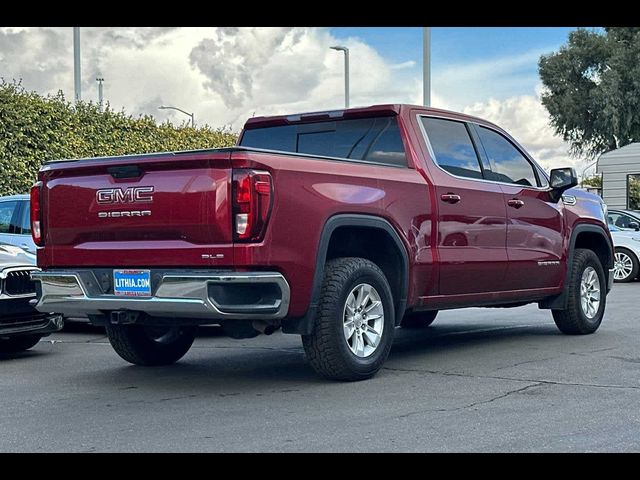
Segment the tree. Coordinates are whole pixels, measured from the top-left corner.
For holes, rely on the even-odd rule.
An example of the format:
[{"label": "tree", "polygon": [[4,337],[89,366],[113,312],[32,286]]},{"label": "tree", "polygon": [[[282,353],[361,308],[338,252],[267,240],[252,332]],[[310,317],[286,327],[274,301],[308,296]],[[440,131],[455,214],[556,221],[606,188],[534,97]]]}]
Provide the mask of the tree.
[{"label": "tree", "polygon": [[599,188],[602,188],[602,176],[600,175],[594,175],[590,177],[588,177],[583,179],[582,184],[583,186],[587,186]]},{"label": "tree", "polygon": [[551,123],[557,133],[570,143],[572,154],[594,158],[601,153],[615,149],[640,140],[640,28],[626,27],[610,27],[601,32],[583,29],[570,32],[567,44],[561,47],[559,51],[541,57],[539,63],[539,73],[545,89],[542,95],[542,102],[551,116]]},{"label": "tree", "polygon": [[66,101],[61,92],[56,95],[43,96],[25,90],[19,82],[7,82],[0,79],[0,196],[10,194],[27,192],[36,179],[37,173],[43,162],[49,160],[180,150],[223,147],[234,145],[237,136],[223,129],[214,129],[206,125],[192,128],[184,124],[178,127],[165,123],[158,125],[153,117],[148,115],[135,117],[115,111],[108,106],[101,112],[98,106],[93,102],[72,104]]},{"label": "tree", "polygon": [[628,208],[631,210],[640,210],[640,180],[637,175],[629,175],[628,180]]}]

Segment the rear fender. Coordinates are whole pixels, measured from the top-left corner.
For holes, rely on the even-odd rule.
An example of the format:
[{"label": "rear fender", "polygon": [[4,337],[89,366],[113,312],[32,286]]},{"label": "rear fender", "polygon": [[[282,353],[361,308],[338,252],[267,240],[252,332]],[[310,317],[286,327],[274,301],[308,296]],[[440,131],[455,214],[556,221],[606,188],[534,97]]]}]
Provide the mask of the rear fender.
[{"label": "rear fender", "polygon": [[283,319],[282,327],[283,333],[295,333],[305,335],[311,334],[314,321],[318,306],[329,244],[333,233],[338,227],[364,227],[380,229],[389,234],[401,255],[401,266],[402,272],[399,298],[395,306],[396,325],[400,322],[404,314],[406,307],[408,292],[409,264],[407,251],[397,232],[387,220],[379,217],[357,214],[339,214],[328,219],[323,228],[317,252],[316,266],[313,283],[311,301],[307,312],[303,317]]}]

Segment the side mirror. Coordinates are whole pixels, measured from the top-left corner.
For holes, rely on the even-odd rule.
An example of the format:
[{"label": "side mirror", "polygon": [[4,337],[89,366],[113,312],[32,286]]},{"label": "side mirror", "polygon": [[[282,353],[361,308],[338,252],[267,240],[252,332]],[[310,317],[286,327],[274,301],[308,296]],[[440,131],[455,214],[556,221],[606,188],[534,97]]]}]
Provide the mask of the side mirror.
[{"label": "side mirror", "polygon": [[574,168],[568,167],[562,168],[552,169],[550,173],[550,194],[552,201],[557,203],[561,197],[563,192],[577,185],[578,181],[577,175]]},{"label": "side mirror", "polygon": [[634,229],[636,231],[640,231],[640,224],[637,222],[631,222],[628,224],[628,228]]}]

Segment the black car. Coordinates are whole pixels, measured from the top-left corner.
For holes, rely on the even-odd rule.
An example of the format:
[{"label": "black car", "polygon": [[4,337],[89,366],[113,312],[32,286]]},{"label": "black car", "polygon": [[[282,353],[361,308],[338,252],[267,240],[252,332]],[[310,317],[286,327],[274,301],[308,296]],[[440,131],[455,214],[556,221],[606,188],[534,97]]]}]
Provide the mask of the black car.
[{"label": "black car", "polygon": [[63,325],[63,319],[61,315],[40,313],[30,305],[30,301],[36,298],[35,286],[30,277],[30,273],[38,268],[35,265],[35,256],[15,246],[0,244],[0,354],[21,352],[35,346],[41,338],[53,332],[59,331]]}]

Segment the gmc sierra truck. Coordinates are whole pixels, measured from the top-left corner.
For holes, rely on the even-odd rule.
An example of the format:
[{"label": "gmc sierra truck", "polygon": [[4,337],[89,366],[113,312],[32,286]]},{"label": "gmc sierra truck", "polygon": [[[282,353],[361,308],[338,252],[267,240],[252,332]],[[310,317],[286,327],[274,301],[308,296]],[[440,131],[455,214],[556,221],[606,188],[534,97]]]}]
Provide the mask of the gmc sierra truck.
[{"label": "gmc sierra truck", "polygon": [[511,136],[493,123],[458,113],[409,105],[382,105],[365,108],[249,119],[233,148],[47,162],[31,192],[31,220],[40,271],[31,274],[38,287],[37,310],[87,317],[95,324],[105,326],[111,345],[124,360],[139,365],[162,365],[176,362],[191,348],[198,325],[220,324],[231,337],[244,338],[281,331],[300,335],[309,362],[318,373],[331,379],[358,380],[374,376],[388,356],[396,327],[424,328],[433,322],[439,310],[468,307],[515,307],[534,302],[551,311],[558,328],[566,334],[589,334],[597,330],[603,318],[607,294],[612,285],[613,252],[604,203],[597,196],[570,188],[577,184],[574,169],[562,168],[546,173]]}]

